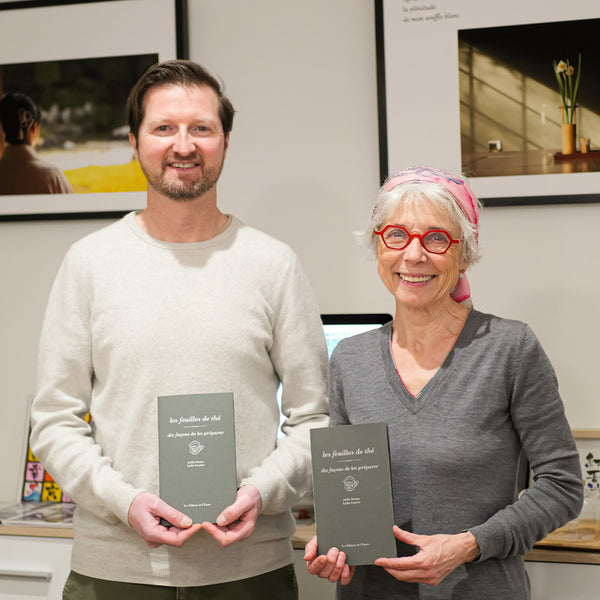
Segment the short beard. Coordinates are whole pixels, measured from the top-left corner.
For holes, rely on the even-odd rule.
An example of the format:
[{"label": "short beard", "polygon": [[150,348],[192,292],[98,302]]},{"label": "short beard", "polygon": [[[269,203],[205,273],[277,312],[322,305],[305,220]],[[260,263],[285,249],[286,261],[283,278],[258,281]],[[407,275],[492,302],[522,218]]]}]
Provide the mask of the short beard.
[{"label": "short beard", "polygon": [[170,199],[178,201],[191,201],[205,194],[216,185],[222,171],[224,163],[224,158],[217,167],[211,168],[205,170],[204,163],[200,158],[202,170],[202,174],[201,178],[190,182],[184,182],[180,181],[172,182],[165,181],[163,173],[151,172],[146,170],[143,165],[140,165],[149,185],[157,191]]}]

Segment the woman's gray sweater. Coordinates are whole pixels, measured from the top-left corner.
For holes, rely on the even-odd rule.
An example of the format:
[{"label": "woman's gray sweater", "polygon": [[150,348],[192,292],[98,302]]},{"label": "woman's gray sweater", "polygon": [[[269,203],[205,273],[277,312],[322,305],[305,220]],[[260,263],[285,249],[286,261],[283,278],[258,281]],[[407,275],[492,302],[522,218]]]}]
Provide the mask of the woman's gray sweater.
[{"label": "woman's gray sweater", "polygon": [[[385,421],[389,430],[396,525],[418,534],[454,534],[468,530],[475,535],[481,550],[480,560],[460,566],[437,587],[399,582],[376,566],[358,567],[350,585],[338,588],[338,599],[386,598],[519,600],[529,598],[529,585],[522,558],[540,538],[579,514],[583,491],[578,453],[565,415],[553,368],[535,335],[527,325],[472,310],[455,345],[436,374],[415,398],[406,390],[395,368],[390,350],[391,322],[379,329],[340,341],[331,358],[330,400],[332,425]],[[517,500],[516,475],[521,451],[527,459],[534,476],[528,490]],[[413,548],[399,543],[399,554],[413,554]]]}]

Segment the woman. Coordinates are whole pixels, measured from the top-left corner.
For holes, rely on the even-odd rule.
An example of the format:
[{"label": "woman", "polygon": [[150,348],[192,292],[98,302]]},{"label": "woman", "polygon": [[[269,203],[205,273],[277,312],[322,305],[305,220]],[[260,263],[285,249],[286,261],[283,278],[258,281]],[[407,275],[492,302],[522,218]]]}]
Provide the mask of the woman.
[{"label": "woman", "polygon": [[39,139],[41,127],[39,109],[32,99],[21,93],[7,93],[0,100],[0,123],[4,132],[5,140],[4,149],[0,158],[0,194],[30,194],[73,193],[73,189],[60,169],[50,163],[39,158],[34,149],[34,145]]},{"label": "woman", "polygon": [[[331,356],[330,407],[332,425],[385,421],[389,430],[398,557],[382,557],[372,566],[347,566],[344,553],[334,548],[318,557],[316,538],[307,545],[305,558],[309,572],[338,582],[337,599],[386,598],[519,600],[531,597],[523,557],[535,543],[579,513],[583,494],[578,454],[564,412],[552,366],[529,326],[473,310],[465,270],[478,260],[478,204],[466,182],[444,171],[418,166],[395,174],[382,188],[365,237],[376,251],[380,278],[395,298],[395,319],[380,329],[342,340]],[[515,484],[521,451],[525,455],[534,474],[534,484],[517,499]]]}]

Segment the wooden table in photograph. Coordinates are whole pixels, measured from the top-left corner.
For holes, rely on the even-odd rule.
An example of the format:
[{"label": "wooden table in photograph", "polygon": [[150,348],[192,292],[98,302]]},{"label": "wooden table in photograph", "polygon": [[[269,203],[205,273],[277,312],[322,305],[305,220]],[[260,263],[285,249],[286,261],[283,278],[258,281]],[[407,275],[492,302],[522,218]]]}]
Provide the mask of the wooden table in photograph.
[{"label": "wooden table in photograph", "polygon": [[511,176],[557,174],[591,172],[600,172],[600,150],[594,150],[584,154],[563,155],[551,150],[531,150],[529,151],[505,151],[495,152],[465,153],[462,158],[462,170],[469,177]]}]

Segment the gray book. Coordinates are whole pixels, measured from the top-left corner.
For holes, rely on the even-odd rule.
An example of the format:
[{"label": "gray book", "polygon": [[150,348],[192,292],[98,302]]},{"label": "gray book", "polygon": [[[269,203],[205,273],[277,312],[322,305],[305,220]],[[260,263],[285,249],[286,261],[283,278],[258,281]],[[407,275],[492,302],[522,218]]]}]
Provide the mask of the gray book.
[{"label": "gray book", "polygon": [[165,396],[158,397],[159,473],[160,498],[191,518],[194,523],[215,522],[220,513],[235,501],[237,492],[235,437],[233,393],[214,393]]},{"label": "gray book", "polygon": [[316,525],[319,554],[326,554],[330,548],[335,547],[347,554],[347,564],[354,565],[374,564],[375,559],[382,557],[397,557],[397,551],[393,529],[394,521],[387,423],[374,423],[310,429]]}]

